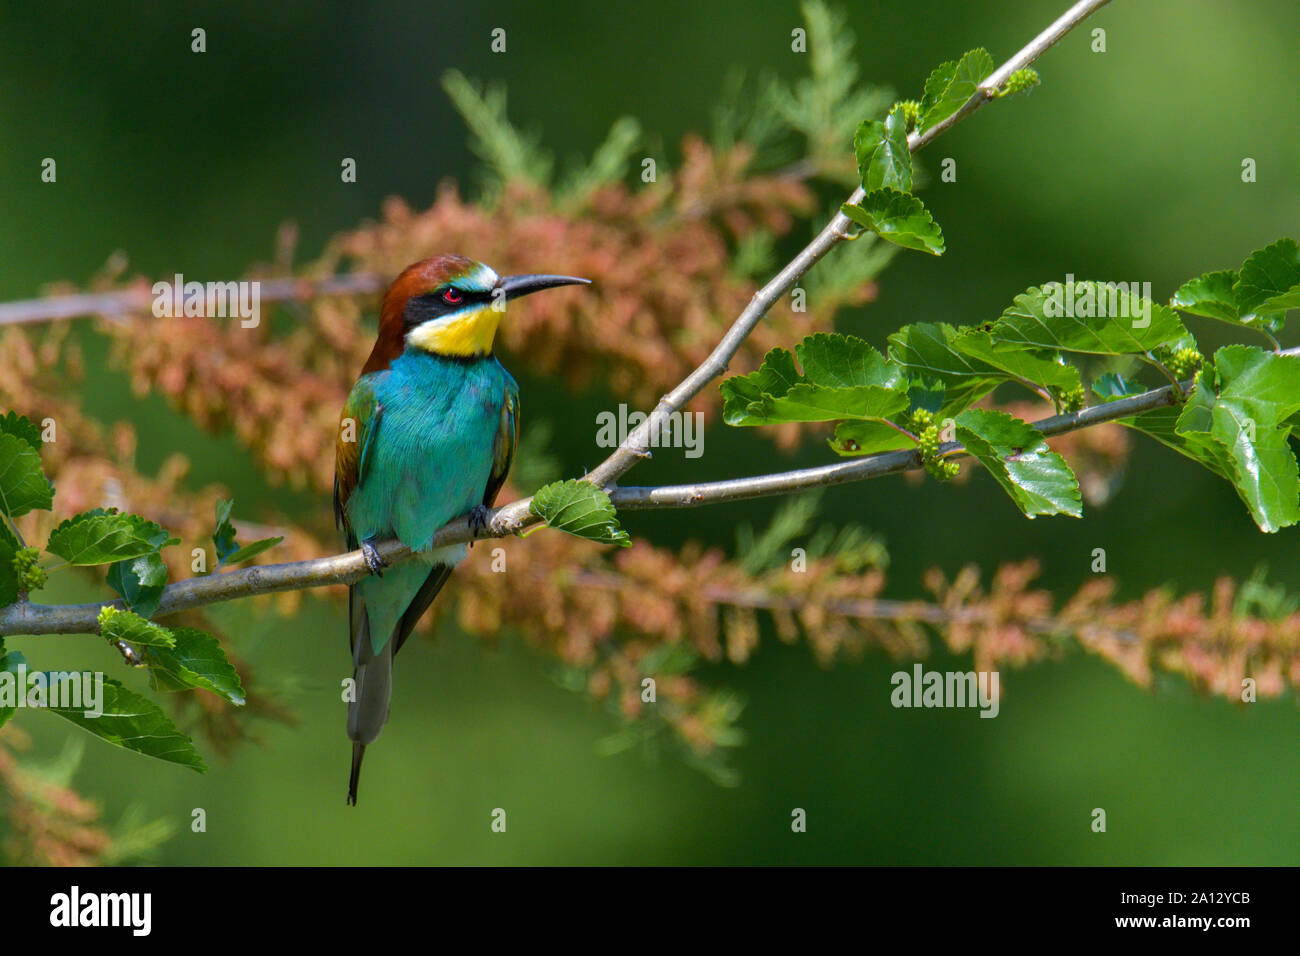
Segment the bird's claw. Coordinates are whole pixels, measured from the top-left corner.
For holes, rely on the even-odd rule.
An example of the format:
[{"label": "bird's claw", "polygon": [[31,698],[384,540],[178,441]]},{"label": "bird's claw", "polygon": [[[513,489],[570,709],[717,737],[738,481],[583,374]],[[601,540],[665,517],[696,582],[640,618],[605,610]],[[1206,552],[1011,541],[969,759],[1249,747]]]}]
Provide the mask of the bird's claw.
[{"label": "bird's claw", "polygon": [[480,504],[473,507],[468,514],[468,524],[471,535],[471,540],[476,539],[487,529],[489,509],[484,505]]},{"label": "bird's claw", "polygon": [[366,564],[371,574],[382,577],[383,569],[387,567],[388,563],[381,557],[377,549],[369,542],[362,542],[361,549]]}]

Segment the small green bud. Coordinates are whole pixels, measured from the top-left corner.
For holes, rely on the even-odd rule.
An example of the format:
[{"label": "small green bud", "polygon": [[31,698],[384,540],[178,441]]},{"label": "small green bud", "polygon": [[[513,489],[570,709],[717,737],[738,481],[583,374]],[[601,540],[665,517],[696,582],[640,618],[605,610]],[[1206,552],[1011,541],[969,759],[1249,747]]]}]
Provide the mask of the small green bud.
[{"label": "small green bud", "polygon": [[939,425],[933,421],[934,414],[919,408],[912,416],[915,424],[923,420],[927,422],[918,432],[918,450],[925,471],[938,480],[944,481],[956,476],[959,470],[959,463],[942,459],[939,454],[942,443],[940,437]]},{"label": "small green bud", "polygon": [[1027,67],[1013,72],[997,95],[1000,97],[1012,95],[1030,90],[1039,85],[1040,79],[1036,70]]},{"label": "small green bud", "polygon": [[1204,357],[1194,348],[1181,348],[1176,351],[1166,360],[1166,364],[1169,369],[1177,378],[1182,379],[1187,377],[1200,368]]},{"label": "small green bud", "polygon": [[1084,406],[1085,400],[1085,391],[1081,385],[1068,389],[1062,389],[1058,391],[1058,398],[1064,410],[1068,412],[1074,412],[1079,410]]},{"label": "small green bud", "polygon": [[918,101],[912,100],[907,100],[900,103],[903,108],[906,125],[909,130],[913,129],[918,125],[920,116],[920,105]]},{"label": "small green bud", "polygon": [[18,590],[23,591],[34,591],[43,588],[47,579],[47,572],[38,565],[40,550],[35,547],[26,547],[18,550],[11,561],[18,580]]}]

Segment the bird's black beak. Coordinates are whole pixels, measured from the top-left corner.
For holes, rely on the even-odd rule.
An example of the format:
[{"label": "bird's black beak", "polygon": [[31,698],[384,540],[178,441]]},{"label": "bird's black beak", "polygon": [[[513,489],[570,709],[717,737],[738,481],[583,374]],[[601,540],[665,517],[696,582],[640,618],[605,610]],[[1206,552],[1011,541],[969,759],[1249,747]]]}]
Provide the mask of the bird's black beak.
[{"label": "bird's black beak", "polygon": [[503,291],[506,300],[510,300],[543,290],[567,285],[582,284],[591,284],[589,279],[558,275],[536,274],[525,274],[501,277],[495,287]]}]

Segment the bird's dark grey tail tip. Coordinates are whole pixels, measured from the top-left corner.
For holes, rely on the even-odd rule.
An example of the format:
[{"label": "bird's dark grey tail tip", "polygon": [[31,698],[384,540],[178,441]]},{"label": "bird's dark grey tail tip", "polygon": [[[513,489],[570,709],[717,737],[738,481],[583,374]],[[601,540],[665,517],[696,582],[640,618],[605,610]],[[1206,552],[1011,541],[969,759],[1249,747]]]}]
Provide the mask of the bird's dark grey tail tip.
[{"label": "bird's dark grey tail tip", "polygon": [[347,805],[354,807],[357,803],[357,794],[360,771],[365,749],[365,744],[354,742],[347,800]]}]

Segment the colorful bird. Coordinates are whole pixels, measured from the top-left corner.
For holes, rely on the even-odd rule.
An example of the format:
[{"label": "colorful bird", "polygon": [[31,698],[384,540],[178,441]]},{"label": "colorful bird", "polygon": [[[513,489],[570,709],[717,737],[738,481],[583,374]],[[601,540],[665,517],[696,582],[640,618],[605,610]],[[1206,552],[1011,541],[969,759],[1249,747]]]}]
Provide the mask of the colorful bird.
[{"label": "colorful bird", "polygon": [[[491,351],[507,301],[541,290],[590,280],[558,275],[499,276],[489,267],[460,256],[443,255],[412,264],[397,277],[383,299],[377,342],[344,406],[337,446],[334,503],[336,519],[351,549],[361,548],[372,573],[349,588],[350,635],[354,672],[354,699],[349,701],[347,731],[354,744],[347,803],[356,804],[358,779],[365,748],[377,738],[389,716],[393,658],[468,549],[464,544],[431,549],[433,534],[451,519],[468,514],[472,528],[480,530],[509,470],[517,443],[518,385]],[[373,544],[393,537],[418,554],[415,558],[387,569]]]}]

